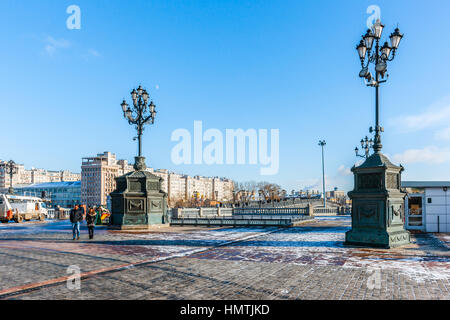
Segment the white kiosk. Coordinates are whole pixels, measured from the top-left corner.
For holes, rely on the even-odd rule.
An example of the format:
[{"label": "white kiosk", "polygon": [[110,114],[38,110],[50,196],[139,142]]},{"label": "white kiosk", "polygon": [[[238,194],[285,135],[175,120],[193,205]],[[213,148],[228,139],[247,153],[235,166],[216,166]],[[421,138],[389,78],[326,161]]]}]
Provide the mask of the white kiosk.
[{"label": "white kiosk", "polygon": [[418,230],[426,232],[450,232],[450,181],[402,181],[402,186],[408,194],[405,198],[405,206],[406,210],[405,219],[405,228],[409,230]]}]

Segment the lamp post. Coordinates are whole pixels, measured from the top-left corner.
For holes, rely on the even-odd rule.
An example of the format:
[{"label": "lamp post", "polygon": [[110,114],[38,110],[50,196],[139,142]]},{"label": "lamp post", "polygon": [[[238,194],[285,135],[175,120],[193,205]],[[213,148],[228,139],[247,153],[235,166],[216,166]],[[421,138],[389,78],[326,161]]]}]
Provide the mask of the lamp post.
[{"label": "lamp post", "polygon": [[258,190],[259,198],[259,208],[263,207],[262,206],[262,192],[263,194],[262,190]]},{"label": "lamp post", "polygon": [[156,113],[155,106],[152,100],[149,103],[149,95],[146,90],[140,86],[136,89],[132,89],[131,95],[133,102],[132,109],[124,99],[121,105],[124,117],[127,119],[130,125],[135,125],[137,132],[137,136],[133,140],[138,140],[138,156],[134,165],[135,170],[145,170],[145,159],[142,155],[142,135],[144,130],[144,126],[149,123],[154,124]]},{"label": "lamp post", "polygon": [[366,135],[365,139],[361,139],[361,142],[360,140],[362,150],[364,150],[365,154],[360,156],[358,147],[355,147],[355,153],[357,157],[359,157],[367,159],[369,156],[370,152],[370,148],[374,147],[373,146],[373,141],[371,138],[370,141]]},{"label": "lamp post", "polygon": [[10,186],[8,191],[11,195],[12,194],[14,193],[13,184],[13,175],[17,173],[18,169],[17,165],[16,164],[13,160],[11,160],[8,162],[0,164],[0,169],[2,169],[5,173],[5,174],[9,175],[10,179]]},{"label": "lamp post", "polygon": [[[370,133],[375,132],[375,136],[373,146],[375,153],[379,153],[382,148],[380,132],[384,132],[384,130],[379,124],[379,88],[380,84],[386,82],[389,76],[387,73],[387,62],[392,61],[395,57],[396,51],[403,36],[397,27],[390,36],[391,46],[386,41],[380,49],[380,41],[384,26],[378,18],[371,30],[369,28],[356,48],[358,52],[362,69],[359,74],[360,77],[365,79],[367,86],[375,87],[375,128],[370,127],[369,131]],[[369,64],[375,65],[375,76],[374,78],[369,70]],[[374,40],[375,42],[375,46],[373,51]]]},{"label": "lamp post", "polygon": [[324,147],[326,144],[325,140],[320,140],[318,145],[321,146],[322,150],[322,162],[323,184],[323,200],[324,208],[326,208],[326,202],[325,185],[325,181],[324,164]]},{"label": "lamp post", "polygon": [[[357,147],[355,151],[356,155],[365,158],[364,162],[358,166],[354,165],[351,170],[354,175],[354,189],[347,194],[352,202],[352,229],[346,232],[345,245],[352,245],[387,248],[392,248],[405,245],[410,243],[410,234],[405,228],[404,222],[405,210],[405,203],[404,199],[406,194],[401,187],[401,174],[404,169],[401,165],[395,165],[381,152],[382,146],[380,133],[384,131],[379,122],[379,84],[386,82],[388,77],[387,70],[387,62],[394,59],[399,44],[403,36],[397,27],[390,37],[391,46],[386,41],[380,48],[380,40],[384,27],[378,18],[371,30],[369,29],[357,47],[362,69],[359,76],[365,79],[367,86],[375,87],[375,128],[370,127],[369,132],[374,132],[374,140],[366,138],[361,141],[361,145],[366,155],[359,155]],[[370,64],[374,64],[375,76],[368,70]],[[369,155],[370,146],[374,150],[373,154]]]},{"label": "lamp post", "polygon": [[116,186],[114,191],[110,193],[111,201],[111,214],[108,227],[112,229],[127,230],[147,230],[151,225],[162,224],[166,224],[170,222],[170,217],[168,214],[168,194],[162,189],[163,179],[160,177],[146,170],[145,158],[142,155],[142,135],[146,124],[154,124],[156,114],[155,105],[150,99],[148,92],[140,86],[138,88],[131,90],[132,106],[129,106],[125,100],[121,103],[121,107],[124,117],[130,125],[134,125],[138,135],[133,140],[138,140],[138,154],[135,158],[134,171],[128,172],[121,176],[115,178]]}]

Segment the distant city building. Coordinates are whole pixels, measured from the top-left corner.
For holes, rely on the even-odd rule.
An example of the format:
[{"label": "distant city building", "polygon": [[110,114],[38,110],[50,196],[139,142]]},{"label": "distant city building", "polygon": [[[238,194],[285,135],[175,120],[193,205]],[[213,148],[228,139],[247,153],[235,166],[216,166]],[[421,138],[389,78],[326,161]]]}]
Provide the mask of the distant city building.
[{"label": "distant city building", "polygon": [[305,197],[316,195],[318,195],[322,193],[318,190],[306,189],[308,190],[301,190],[296,193],[299,195]]},{"label": "distant city building", "polygon": [[[17,185],[22,185],[42,183],[51,182],[60,182],[81,181],[81,174],[71,172],[66,170],[58,171],[53,171],[49,170],[32,168],[30,169],[25,169],[24,165],[20,164],[17,164],[17,173],[13,177],[13,187]],[[0,189],[6,189],[10,187],[10,179],[9,175],[5,173],[5,171],[0,169]],[[0,161],[0,163],[4,163],[6,161]]]},{"label": "distant city building", "polygon": [[107,205],[107,197],[116,187],[115,179],[114,178],[125,174],[135,169],[125,160],[117,160],[116,155],[110,152],[105,152],[102,154],[98,154],[94,157],[87,157],[82,159],[81,174],[81,202],[89,206],[98,205]]},{"label": "distant city building", "polygon": [[[104,152],[103,154],[99,154],[95,157],[87,157],[82,159],[81,188],[81,201],[89,206],[92,205],[107,205],[107,200],[110,193],[114,190],[116,186],[114,178],[122,175],[134,170],[132,165],[125,160],[117,160],[116,155],[110,152]],[[215,178],[197,176],[193,177],[176,173],[169,172],[167,169],[159,169],[147,168],[148,171],[162,178],[162,190],[168,194],[169,202],[171,205],[180,200],[189,200],[195,197],[206,199],[221,201],[228,201],[233,199],[233,182],[229,179],[214,177]]]},{"label": "distant city building", "polygon": [[334,199],[336,200],[341,199],[345,199],[346,197],[346,192],[342,190],[338,190],[338,188],[334,188],[334,189],[335,190],[326,192],[326,195],[327,199]]},{"label": "distant city building", "polygon": [[234,185],[232,180],[224,178],[215,177],[191,176],[170,172],[166,169],[155,170],[150,168],[147,170],[163,179],[162,188],[167,194],[170,202],[175,202],[181,200],[188,200],[197,197],[200,199],[206,199],[218,201],[229,201],[233,199],[233,193]]},{"label": "distant city building", "polygon": [[43,197],[47,199],[51,200],[51,206],[54,207],[59,206],[63,208],[72,208],[76,204],[81,203],[81,181],[73,181],[71,182],[54,182],[35,184],[30,185],[26,186],[20,186],[14,187],[16,195]]}]

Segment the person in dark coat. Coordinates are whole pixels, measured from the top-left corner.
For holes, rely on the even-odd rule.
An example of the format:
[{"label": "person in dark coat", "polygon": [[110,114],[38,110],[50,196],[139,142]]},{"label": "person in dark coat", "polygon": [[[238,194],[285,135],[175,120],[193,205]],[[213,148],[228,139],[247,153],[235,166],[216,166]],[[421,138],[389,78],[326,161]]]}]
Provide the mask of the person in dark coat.
[{"label": "person in dark coat", "polygon": [[77,205],[71,210],[70,215],[70,220],[72,224],[73,236],[73,240],[77,239],[78,241],[80,237],[80,225],[83,220],[83,211],[80,206]]},{"label": "person in dark coat", "polygon": [[88,211],[86,215],[86,221],[89,233],[89,239],[93,239],[94,235],[94,231],[96,216],[97,214],[95,208],[89,207]]}]

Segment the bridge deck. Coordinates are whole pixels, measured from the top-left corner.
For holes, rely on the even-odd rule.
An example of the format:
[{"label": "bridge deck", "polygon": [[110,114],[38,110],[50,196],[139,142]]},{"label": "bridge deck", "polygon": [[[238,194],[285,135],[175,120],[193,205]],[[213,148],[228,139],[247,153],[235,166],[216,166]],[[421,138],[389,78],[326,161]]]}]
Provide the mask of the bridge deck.
[{"label": "bridge deck", "polygon": [[276,217],[252,216],[251,218],[235,217],[196,218],[176,218],[171,220],[170,225],[173,226],[197,225],[216,226],[279,226],[288,227],[293,226],[301,222],[313,219],[315,218],[308,216],[289,217],[289,218]]}]

